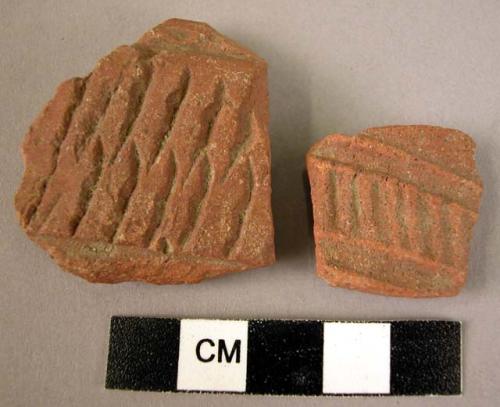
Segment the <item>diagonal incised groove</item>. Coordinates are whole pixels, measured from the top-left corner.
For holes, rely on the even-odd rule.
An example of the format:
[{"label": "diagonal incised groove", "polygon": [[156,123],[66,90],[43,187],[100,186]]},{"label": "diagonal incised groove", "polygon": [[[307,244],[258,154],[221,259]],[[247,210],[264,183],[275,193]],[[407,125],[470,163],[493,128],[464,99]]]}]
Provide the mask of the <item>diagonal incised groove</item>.
[{"label": "diagonal incised groove", "polygon": [[147,234],[145,238],[145,246],[151,248],[151,243],[154,239],[164,220],[165,216],[165,211],[168,207],[168,203],[174,189],[177,173],[177,166],[175,154],[174,150],[170,150],[171,174],[170,184],[167,190],[165,195],[158,198],[159,202],[160,201],[157,207],[153,225],[151,229]]},{"label": "diagonal incised groove", "polygon": [[411,249],[409,237],[408,226],[406,221],[408,208],[406,207],[404,199],[402,190],[403,186],[398,183],[396,197],[397,201],[396,206],[396,219],[399,225],[400,234],[399,238],[401,246],[409,250]]},{"label": "diagonal incised groove", "polygon": [[86,137],[74,146],[75,150],[76,161],[79,162],[86,149],[99,130],[106,117],[113,98],[120,86],[122,82],[123,77],[122,72],[116,84],[111,92],[107,93],[106,97],[105,106],[102,113],[99,118],[96,118],[90,130],[87,134]]},{"label": "diagonal incised groove", "polygon": [[[35,216],[38,210],[40,204],[46,191],[48,182],[49,182],[53,174],[53,172],[42,182],[40,190],[40,194],[38,198],[34,203],[28,212],[27,215],[26,226],[30,226],[32,220]],[[58,154],[58,149],[56,149],[56,154]]]},{"label": "diagonal incised groove", "polygon": [[384,207],[383,195],[381,191],[380,185],[378,180],[374,180],[372,183],[370,192],[372,205],[372,218],[375,228],[376,233],[375,234],[377,239],[385,243],[389,242],[388,241],[387,230],[386,222],[383,209]]},{"label": "diagonal incised groove", "polygon": [[134,193],[137,187],[139,179],[140,165],[140,158],[138,149],[136,144],[133,141],[132,151],[133,149],[132,159],[134,164],[133,167],[134,168],[133,181],[130,192],[125,198],[125,202],[122,204],[123,208],[121,212],[119,221],[115,225],[113,234],[112,235],[110,241],[114,243],[116,236],[117,232],[119,229],[127,211],[129,204]]},{"label": "diagonal incised groove", "polygon": [[73,221],[71,237],[75,235],[81,222],[87,213],[89,208],[90,202],[93,196],[96,186],[101,178],[103,171],[104,160],[103,153],[103,145],[99,137],[96,141],[96,148],[94,160],[95,166],[92,172],[89,176],[87,180],[84,181],[80,194],[82,213]]},{"label": "diagonal incised groove", "polygon": [[449,210],[448,205],[442,204],[440,212],[440,219],[441,223],[440,226],[443,232],[442,240],[443,248],[441,261],[447,265],[454,266],[454,260],[453,262],[454,255],[451,242],[453,238],[452,228],[451,227],[449,217]]},{"label": "diagonal incised groove", "polygon": [[253,131],[253,126],[251,116],[253,112],[246,116],[243,122],[244,139],[232,150],[229,164],[223,176],[223,181],[225,181],[232,171],[239,159],[242,155],[246,149],[246,148],[252,139]]},{"label": "diagonal incised groove", "polygon": [[429,209],[427,206],[421,193],[418,193],[416,203],[417,227],[420,231],[420,237],[421,239],[420,244],[422,248],[423,255],[434,260],[435,259],[432,250],[432,243],[430,234],[433,226],[430,218]]},{"label": "diagonal incised groove", "polygon": [[359,226],[361,214],[361,205],[358,186],[356,179],[357,179],[358,173],[356,172],[352,178],[350,187],[352,195],[352,214],[353,214],[352,218],[351,233],[353,236],[357,236],[359,232]]},{"label": "diagonal incised groove", "polygon": [[179,110],[186,99],[191,79],[191,74],[189,68],[185,68],[182,72],[180,79],[179,87],[168,95],[166,100],[167,110],[167,117],[166,121],[165,134],[158,147],[158,150],[153,155],[153,159],[150,161],[151,165],[156,162],[161,153],[164,149],[168,139],[169,139],[176,123]]},{"label": "diagonal incised groove", "polygon": [[42,184],[42,185],[39,197],[35,203],[27,218],[27,225],[31,225],[31,222],[35,216],[47,190],[48,185],[57,169],[60,156],[60,148],[67,136],[75,113],[81,105],[84,100],[84,96],[88,77],[82,79],[82,84],[77,95],[75,103],[69,108],[65,114],[62,136],[55,146],[53,161],[53,167]]},{"label": "diagonal incised groove", "polygon": [[128,140],[133,132],[135,126],[138,119],[141,115],[144,106],[144,102],[149,89],[151,85],[154,72],[151,72],[151,65],[148,60],[148,64],[144,66],[144,69],[146,77],[140,93],[137,99],[133,113],[126,129],[123,136],[120,144],[117,148],[113,155],[109,158],[109,164],[111,165],[115,162],[116,158],[126,146]]},{"label": "diagonal incised groove", "polygon": [[172,255],[173,250],[171,244],[167,238],[163,237],[161,237],[158,241],[158,246],[157,250],[165,255],[169,256]]},{"label": "diagonal incised groove", "polygon": [[389,147],[393,149],[401,152],[407,155],[412,157],[416,157],[420,160],[424,161],[428,164],[438,167],[443,170],[460,178],[463,178],[476,184],[479,182],[473,177],[471,175],[454,170],[434,160],[430,160],[426,155],[422,154],[418,154],[409,150],[398,144],[384,139],[384,140],[375,137],[371,134],[364,131],[361,135],[371,140],[384,146]]},{"label": "diagonal incised groove", "polygon": [[188,181],[192,176],[192,174],[197,165],[199,161],[205,159],[206,157],[206,149],[201,149],[196,152],[196,153],[186,177],[185,178],[181,186],[181,189],[184,190],[185,186]]},{"label": "diagonal incised groove", "polygon": [[249,208],[251,204],[253,198],[254,184],[255,184],[254,177],[254,172],[252,164],[250,159],[248,159],[248,195],[248,200],[245,207],[240,214],[239,217],[238,229],[234,240],[230,241],[227,248],[225,256],[228,257],[232,254],[236,247],[238,242],[243,234],[243,229],[247,219],[248,215]]},{"label": "diagonal incised groove", "polygon": [[328,197],[329,209],[330,214],[329,219],[330,225],[332,229],[336,229],[338,220],[337,219],[338,206],[337,199],[338,201],[337,192],[337,175],[335,171],[331,171],[329,175],[329,181],[328,185],[330,185],[331,189]]},{"label": "diagonal incised groove", "polygon": [[209,195],[211,182],[213,177],[213,171],[207,156],[206,153],[203,153],[203,158],[205,162],[203,168],[203,179],[202,192],[201,196],[194,203],[193,201],[194,212],[190,218],[187,227],[183,232],[180,239],[180,244],[183,248],[186,245],[196,227],[199,220],[200,219],[204,204]]},{"label": "diagonal incised groove", "polygon": [[209,144],[212,133],[213,125],[214,125],[221,110],[223,106],[225,90],[224,82],[222,80],[218,80],[215,87],[214,100],[210,107],[210,110],[214,109],[209,115],[207,127],[206,132],[206,136],[204,142],[204,146],[207,146]]},{"label": "diagonal incised groove", "polygon": [[203,143],[197,148],[193,154],[190,167],[187,174],[188,174],[182,186],[183,189],[198,161],[206,156],[207,161],[209,156],[206,153],[206,149],[210,141],[214,125],[221,110],[223,105],[224,95],[225,90],[223,82],[219,79],[215,87],[214,99],[212,103],[207,106],[206,111],[208,114],[207,125],[204,134],[201,138]]},{"label": "diagonal incised groove", "polygon": [[55,198],[54,202],[47,213],[47,215],[46,217],[40,225],[38,229],[38,231],[43,230],[43,228],[49,221],[52,215],[60,200],[61,196],[60,194]]},{"label": "diagonal incised groove", "polygon": [[[222,108],[223,104],[224,92],[225,92],[223,83],[220,79],[216,84],[214,94],[214,100],[206,108],[204,114],[207,117],[203,120],[207,122],[206,128],[200,137],[202,142],[200,146],[196,149],[193,155],[192,161],[194,166],[194,164],[202,152],[205,152],[208,145],[210,141],[212,135],[213,127]],[[192,170],[192,166],[190,170]]]}]

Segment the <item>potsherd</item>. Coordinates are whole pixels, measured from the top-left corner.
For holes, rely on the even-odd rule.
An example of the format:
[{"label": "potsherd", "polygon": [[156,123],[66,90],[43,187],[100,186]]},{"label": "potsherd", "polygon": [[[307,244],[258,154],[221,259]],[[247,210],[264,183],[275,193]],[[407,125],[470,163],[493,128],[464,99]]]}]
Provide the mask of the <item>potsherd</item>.
[{"label": "potsherd", "polygon": [[317,268],[317,273],[331,285],[386,295],[417,297],[451,296],[458,294],[466,279],[470,241],[473,227],[477,219],[483,185],[474,164],[475,143],[469,136],[457,130],[431,126],[417,125],[413,126],[392,126],[368,129],[353,137],[337,134],[330,135],[313,145],[306,156],[312,195]]},{"label": "potsherd", "polygon": [[220,34],[204,23],[173,19],[164,22],[146,33],[132,46],[121,46],[99,61],[90,76],[66,80],[57,89],[55,95],[31,126],[23,145],[25,172],[15,199],[15,204],[21,224],[30,238],[48,252],[61,267],[90,281],[110,283],[137,280],[160,284],[198,282],[204,278],[268,265],[274,262],[274,233],[271,209],[270,146],[268,132],[267,65],[263,59]]}]

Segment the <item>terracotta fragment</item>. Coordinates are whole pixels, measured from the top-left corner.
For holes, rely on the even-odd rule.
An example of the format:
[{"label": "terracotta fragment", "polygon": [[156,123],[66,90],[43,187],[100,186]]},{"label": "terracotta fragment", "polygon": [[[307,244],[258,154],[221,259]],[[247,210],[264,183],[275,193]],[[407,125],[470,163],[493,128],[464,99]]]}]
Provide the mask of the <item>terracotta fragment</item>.
[{"label": "terracotta fragment", "polygon": [[475,145],[472,139],[460,131],[430,126],[392,126],[369,129],[353,137],[337,134],[330,135],[313,145],[307,155],[307,166],[312,194],[317,267],[317,273],[331,285],[386,295],[416,297],[452,296],[457,294],[466,281],[469,247],[473,226],[477,219],[482,189],[482,183],[475,167],[474,157]]},{"label": "terracotta fragment", "polygon": [[20,222],[28,235],[51,255],[61,267],[90,281],[111,283],[138,280],[160,284],[197,282],[204,278],[267,265],[274,262],[274,234],[271,209],[270,152],[268,128],[267,68],[264,60],[202,23],[174,19],[166,21],[148,32],[135,44],[118,48],[98,62],[92,73],[85,78],[70,79],[59,86],[55,95],[32,125],[22,145],[26,171],[14,201]]}]

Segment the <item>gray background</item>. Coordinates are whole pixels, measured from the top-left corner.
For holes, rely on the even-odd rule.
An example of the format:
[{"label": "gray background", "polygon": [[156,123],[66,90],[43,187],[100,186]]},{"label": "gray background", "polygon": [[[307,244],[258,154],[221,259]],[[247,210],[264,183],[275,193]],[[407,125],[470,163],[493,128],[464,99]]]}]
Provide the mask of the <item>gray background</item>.
[{"label": "gray background", "polygon": [[[222,1],[0,1],[1,176],[0,271],[0,404],[4,406],[96,406],[223,405],[320,406],[426,405],[493,406],[500,397],[499,348],[500,275],[497,268],[500,258],[499,209],[500,93],[500,1],[384,1],[374,2],[318,1],[310,2],[258,1],[244,2]],[[274,266],[217,279],[194,286],[152,286],[143,284],[93,285],[60,271],[45,254],[26,238],[16,223],[12,200],[23,169],[18,146],[30,124],[61,80],[90,72],[96,60],[120,44],[132,42],[148,29],[170,16],[204,20],[223,33],[256,51],[268,61],[270,94],[273,167],[273,198],[278,261]],[[461,319],[464,323],[464,396],[451,398],[351,398],[347,399],[224,395],[196,395],[111,391],[104,390],[109,320],[114,313],[179,317],[356,319],[427,318]],[[485,187],[480,219],[476,227],[467,286],[459,297],[427,300],[388,298],[331,288],[314,275],[313,247],[302,181],[305,151],[313,141],[331,132],[355,133],[371,125],[425,123],[459,128],[476,138],[478,165]]]}]

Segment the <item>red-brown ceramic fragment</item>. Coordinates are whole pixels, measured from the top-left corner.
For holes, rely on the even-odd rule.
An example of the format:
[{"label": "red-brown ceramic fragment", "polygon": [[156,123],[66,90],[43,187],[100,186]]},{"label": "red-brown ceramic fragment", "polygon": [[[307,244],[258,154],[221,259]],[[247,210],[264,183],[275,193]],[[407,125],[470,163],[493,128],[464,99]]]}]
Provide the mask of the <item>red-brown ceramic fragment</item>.
[{"label": "red-brown ceramic fragment", "polygon": [[206,24],[175,19],[166,21],[148,32],[134,45],[120,47],[101,60],[88,77],[68,80],[59,86],[55,95],[32,125],[23,143],[25,171],[15,202],[20,222],[29,236],[49,253],[61,267],[90,281],[108,283],[137,280],[161,284],[199,281],[204,278],[274,263],[274,234],[271,209],[270,157],[266,63],[256,55],[219,34]]},{"label": "red-brown ceramic fragment", "polygon": [[472,139],[460,131],[438,127],[417,125],[413,126],[392,126],[369,129],[353,137],[337,134],[330,135],[313,145],[307,155],[307,165],[312,194],[316,248],[317,273],[331,285],[386,295],[416,297],[455,296],[465,283],[470,240],[473,226],[477,219],[482,189],[482,183],[475,167],[474,157],[475,145]]}]

